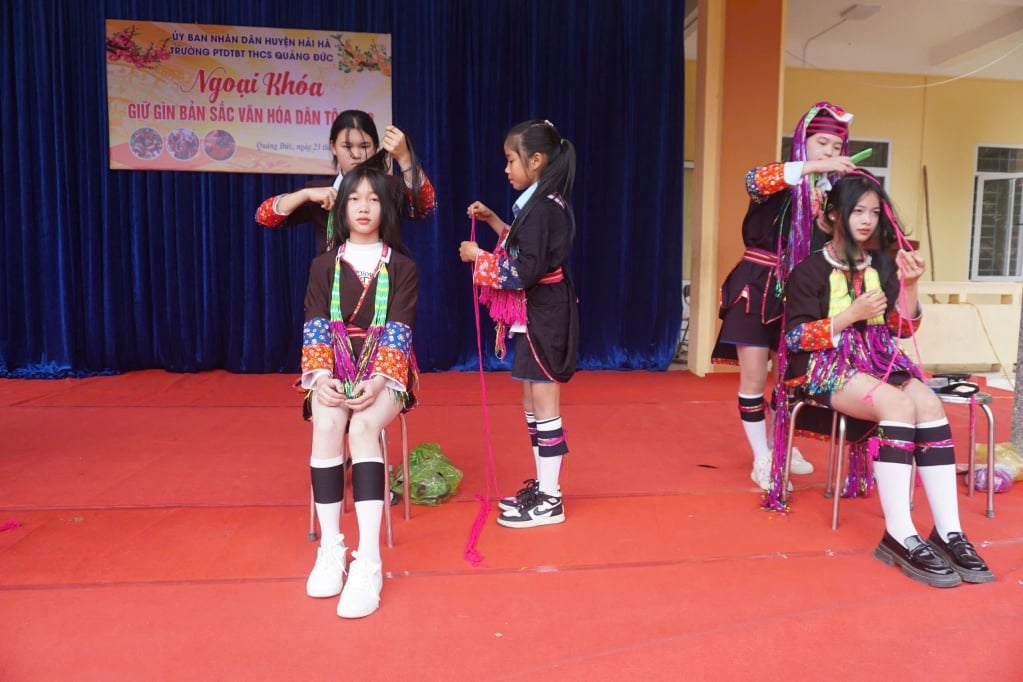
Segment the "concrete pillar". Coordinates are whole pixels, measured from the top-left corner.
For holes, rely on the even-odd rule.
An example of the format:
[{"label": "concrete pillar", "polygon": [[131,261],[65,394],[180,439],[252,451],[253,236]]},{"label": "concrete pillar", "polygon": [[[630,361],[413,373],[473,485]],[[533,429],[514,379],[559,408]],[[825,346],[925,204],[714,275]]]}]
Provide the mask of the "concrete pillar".
[{"label": "concrete pillar", "polygon": [[721,281],[742,254],[741,224],[749,201],[743,184],[747,170],[779,158],[784,66],[784,35],[786,0],[698,0],[698,27],[695,177],[692,253],[692,288],[688,363],[691,371],[702,376],[712,369],[710,358],[718,329],[718,294]]}]

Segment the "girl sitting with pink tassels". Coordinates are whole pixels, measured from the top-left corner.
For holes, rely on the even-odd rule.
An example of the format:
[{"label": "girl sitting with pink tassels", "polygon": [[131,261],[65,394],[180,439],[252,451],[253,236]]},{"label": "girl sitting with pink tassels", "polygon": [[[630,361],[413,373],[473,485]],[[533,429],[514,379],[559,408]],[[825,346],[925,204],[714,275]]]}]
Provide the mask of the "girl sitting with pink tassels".
[{"label": "girl sitting with pink tassels", "polygon": [[[785,382],[846,416],[877,423],[877,432],[868,444],[886,529],[873,557],[888,565],[898,565],[906,576],[934,587],[954,587],[963,581],[977,583],[994,581],[994,575],[963,533],[958,512],[955,460],[951,430],[938,396],[922,381],[923,373],[900,347],[895,337],[908,337],[916,330],[921,318],[917,284],[926,267],[923,258],[909,247],[894,216],[890,201],[876,177],[858,168],[835,182],[822,219],[832,230],[832,241],[796,266],[787,281],[785,315],[785,341],[790,357]],[[935,523],[926,541],[919,536],[912,519],[909,497],[913,457],[916,461]]]}]

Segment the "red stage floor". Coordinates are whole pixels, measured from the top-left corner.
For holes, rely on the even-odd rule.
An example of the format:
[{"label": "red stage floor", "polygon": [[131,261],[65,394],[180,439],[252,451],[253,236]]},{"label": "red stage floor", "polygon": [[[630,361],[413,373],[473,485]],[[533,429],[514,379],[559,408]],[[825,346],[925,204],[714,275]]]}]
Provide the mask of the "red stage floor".
[{"label": "red stage floor", "polygon": [[[842,500],[840,529],[830,530],[831,502],[823,498],[824,445],[802,440],[799,445],[819,471],[799,478],[790,515],[764,513],[749,477],[749,453],[735,412],[735,375],[698,378],[686,372],[582,372],[563,391],[563,415],[572,451],[563,474],[567,522],[532,530],[503,530],[490,519],[478,545],[485,562],[474,569],[462,556],[484,483],[484,444],[476,373],[429,374],[422,379],[421,406],[408,415],[411,444],[434,440],[466,474],[457,498],[439,508],[415,506],[409,523],[394,509],[396,547],[382,550],[386,575],[381,609],[361,622],[336,618],[336,600],[309,600],[303,587],[316,547],[307,541],[309,433],[288,375],[182,374],[155,371],[80,380],[0,382],[0,523],[14,519],[22,525],[0,533],[0,680],[197,680],[364,679],[527,680],[543,674],[569,680],[815,678],[1023,678],[1017,635],[1023,559],[1021,486],[996,496],[996,519],[984,518],[984,496],[960,497],[963,526],[998,575],[996,583],[939,590],[914,583],[870,556],[884,528],[877,499]],[[504,374],[490,374],[487,383],[498,481],[506,494],[532,472],[517,386]],[[998,441],[1008,440],[1012,393],[993,389]],[[965,444],[967,409],[951,409],[949,414],[957,438]],[[931,523],[921,490],[914,518],[925,535]],[[355,541],[354,516],[342,519],[351,546]]]}]

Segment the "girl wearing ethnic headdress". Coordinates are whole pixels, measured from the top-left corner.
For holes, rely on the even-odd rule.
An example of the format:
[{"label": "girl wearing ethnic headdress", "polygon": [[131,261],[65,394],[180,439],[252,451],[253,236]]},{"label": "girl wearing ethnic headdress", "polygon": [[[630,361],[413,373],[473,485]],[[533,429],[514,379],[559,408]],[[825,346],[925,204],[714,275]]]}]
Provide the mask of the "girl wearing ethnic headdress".
[{"label": "girl wearing ethnic headdress", "polygon": [[[777,368],[784,282],[793,266],[809,253],[815,219],[824,201],[827,190],[837,174],[851,171],[855,166],[848,156],[848,128],[852,115],[826,101],[814,105],[801,119],[795,130],[789,162],[770,164],[750,170],[746,176],[746,188],[751,200],[741,229],[746,252],[724,281],[720,294],[722,324],[712,356],[713,363],[739,364],[738,409],[746,436],[753,453],[752,479],[764,491],[771,488],[772,456],[768,438],[764,395],[770,359]],[[791,466],[791,473],[810,474],[814,467],[794,448]]]},{"label": "girl wearing ethnic headdress", "polygon": [[[995,577],[963,533],[959,520],[954,449],[948,421],[937,395],[921,381],[922,373],[900,347],[895,337],[907,337],[918,327],[921,316],[917,284],[925,269],[924,259],[912,250],[891,250],[901,233],[887,196],[876,177],[857,169],[835,183],[823,221],[831,228],[832,239],[823,249],[810,255],[791,272],[786,288],[785,342],[791,357],[784,380],[815,399],[850,417],[877,423],[877,432],[868,445],[887,529],[873,556],[887,565],[898,565],[906,576],[935,587],[950,587],[966,582],[990,582]],[[914,457],[935,522],[926,542],[919,536],[911,518],[909,494]]]},{"label": "girl wearing ethnic headdress", "polygon": [[502,357],[507,334],[516,338],[511,378],[523,382],[523,404],[536,473],[516,495],[500,499],[499,524],[513,529],[560,523],[566,519],[559,480],[563,456],[568,453],[560,411],[560,387],[576,373],[579,328],[576,297],[569,276],[567,264],[576,224],[570,202],[575,172],[575,147],[547,120],[529,120],[512,127],[504,141],[505,172],[513,188],[523,192],[513,205],[514,219],[510,227],[479,200],[468,206],[467,213],[486,222],[500,236],[494,253],[481,250],[475,241],[461,242],[459,254],[463,262],[474,262],[473,281],[482,288],[481,299],[497,323],[498,356]]},{"label": "girl wearing ethnic headdress", "polygon": [[434,212],[436,207],[434,188],[422,168],[405,134],[395,126],[386,126],[382,148],[383,154],[378,153],[380,142],[375,124],[370,115],[361,110],[345,110],[336,117],[330,130],[329,143],[336,177],[311,179],[296,191],[267,198],[257,209],[255,221],[267,227],[291,226],[311,222],[315,230],[317,255],[336,246],[337,236],[330,219],[343,176],[360,164],[369,161],[390,172],[392,160],[398,164],[401,181],[394,177],[389,181],[388,192],[394,194],[402,216],[414,220],[423,220]]},{"label": "girl wearing ethnic headdress", "polygon": [[[382,584],[382,570],[379,546],[380,525],[384,506],[385,472],[379,437],[381,430],[414,402],[411,391],[417,375],[411,340],[417,300],[418,276],[415,263],[405,252],[401,242],[398,205],[390,199],[389,176],[364,164],[345,175],[333,215],[340,243],[336,248],[315,258],[311,266],[305,302],[305,323],[303,328],[302,387],[312,391],[312,417],[311,478],[316,512],[322,533],[317,560],[305,586],[310,597],[341,596],[336,610],[340,617],[355,618],[369,615],[378,608]],[[344,483],[341,445],[347,429],[352,460],[351,475],[359,542],[345,582],[346,550],[340,528],[340,512]]]}]

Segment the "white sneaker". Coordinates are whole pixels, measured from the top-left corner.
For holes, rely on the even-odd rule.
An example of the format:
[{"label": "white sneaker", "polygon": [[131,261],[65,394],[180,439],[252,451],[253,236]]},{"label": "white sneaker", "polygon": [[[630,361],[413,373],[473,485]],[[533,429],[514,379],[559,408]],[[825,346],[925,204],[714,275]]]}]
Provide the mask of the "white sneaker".
[{"label": "white sneaker", "polygon": [[535,492],[529,491],[524,499],[515,508],[502,512],[497,519],[497,524],[511,528],[523,528],[562,523],[565,519],[565,513],[561,496],[548,496],[538,490]]},{"label": "white sneaker", "polygon": [[769,459],[755,459],[750,476],[751,480],[759,486],[761,490],[768,491],[771,487],[771,475],[772,461]]},{"label": "white sneaker", "polygon": [[790,462],[790,473],[798,475],[807,475],[813,473],[814,469],[813,464],[806,460],[796,446],[792,450]]},{"label": "white sneaker", "polygon": [[354,559],[350,567],[348,577],[338,603],[337,615],[344,618],[361,618],[369,615],[376,611],[379,605],[382,586],[382,565],[378,563],[372,563],[366,560],[359,560],[357,553],[353,553]]},{"label": "white sneaker", "polygon": [[346,557],[347,549],[343,543],[344,535],[336,535],[318,548],[317,557],[315,564],[308,578],[306,587],[307,595],[316,598],[332,597],[341,593],[346,566]]}]

